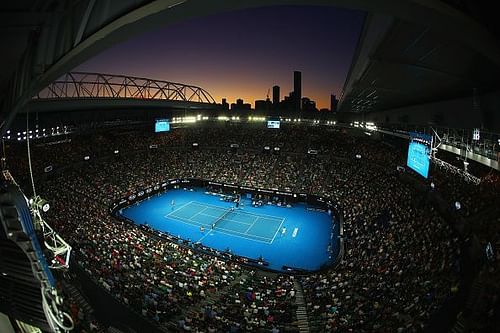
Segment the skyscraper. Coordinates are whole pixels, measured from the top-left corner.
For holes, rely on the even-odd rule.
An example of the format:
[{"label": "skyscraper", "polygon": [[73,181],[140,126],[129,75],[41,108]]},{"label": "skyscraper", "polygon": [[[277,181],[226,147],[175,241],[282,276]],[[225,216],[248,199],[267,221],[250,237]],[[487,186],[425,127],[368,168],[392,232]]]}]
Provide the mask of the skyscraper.
[{"label": "skyscraper", "polygon": [[302,97],[301,92],[301,72],[299,71],[294,71],[294,94],[295,110],[300,112],[301,108],[301,101]]},{"label": "skyscraper", "polygon": [[276,109],[278,107],[280,100],[280,87],[276,85],[274,86],[273,87],[273,96],[272,94],[273,107]]},{"label": "skyscraper", "polygon": [[337,112],[337,109],[338,101],[336,97],[336,95],[332,94],[331,96],[330,111],[333,112]]},{"label": "skyscraper", "polygon": [[222,109],[225,110],[229,110],[229,104],[227,102],[226,98],[222,98]]}]

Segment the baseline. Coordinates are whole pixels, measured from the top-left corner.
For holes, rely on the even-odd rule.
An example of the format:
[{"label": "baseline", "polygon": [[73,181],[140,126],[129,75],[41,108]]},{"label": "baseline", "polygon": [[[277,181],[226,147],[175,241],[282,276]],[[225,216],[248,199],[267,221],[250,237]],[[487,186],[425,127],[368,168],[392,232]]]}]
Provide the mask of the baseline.
[{"label": "baseline", "polygon": [[168,217],[172,214],[173,214],[178,211],[193,203],[195,203],[195,201],[191,201],[187,203],[172,211],[168,214],[163,217]]},{"label": "baseline", "polygon": [[[261,217],[269,217],[279,220],[283,219],[280,217],[266,214],[258,213],[259,214],[245,211],[241,211],[242,214],[246,214]],[[195,203],[199,205],[202,205],[209,206],[221,209],[225,209],[224,208],[216,205],[200,203],[195,201],[192,201]]]},{"label": "baseline", "polygon": [[[211,229],[210,232],[219,232],[232,236],[243,238],[248,240],[260,242],[268,244],[271,244],[271,239],[269,238],[256,235],[252,234],[247,234],[239,232],[234,230],[223,228],[218,227],[215,229]],[[174,217],[174,219],[182,223],[188,224],[192,226],[209,226],[211,225],[197,223],[194,221],[179,217]],[[265,240],[256,239],[254,238],[260,238]],[[247,236],[249,237],[244,237]]]}]

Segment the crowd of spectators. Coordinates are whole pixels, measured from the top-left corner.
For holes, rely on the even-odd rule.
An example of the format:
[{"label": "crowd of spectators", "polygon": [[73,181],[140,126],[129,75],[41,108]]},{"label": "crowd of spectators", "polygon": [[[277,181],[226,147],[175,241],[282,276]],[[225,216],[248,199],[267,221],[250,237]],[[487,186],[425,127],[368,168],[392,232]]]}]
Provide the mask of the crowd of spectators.
[{"label": "crowd of spectators", "polygon": [[[173,330],[199,332],[292,331],[295,324],[295,279],[302,286],[312,327],[319,332],[417,332],[422,330],[444,302],[452,298],[459,288],[460,265],[458,261],[460,240],[432,205],[401,179],[395,167],[404,164],[404,151],[397,146],[336,130],[295,126],[277,131],[240,127],[236,129],[215,126],[186,128],[159,135],[130,130],[89,136],[81,135],[56,145],[34,145],[32,156],[36,178],[43,196],[50,200],[52,207],[46,219],[74,248],[75,262],[113,296],[150,319]],[[190,177],[242,185],[310,193],[329,198],[344,215],[345,255],[336,268],[302,277],[258,273],[232,261],[194,251],[177,243],[158,239],[146,231],[109,215],[108,206],[115,200],[150,185],[157,184],[166,179]],[[498,177],[490,174],[487,183],[477,187],[451,177],[436,169],[433,181],[449,202],[461,200],[468,219],[490,207],[486,200],[497,201]],[[22,147],[11,146],[7,150],[19,167],[12,172],[27,185],[26,165],[20,153]],[[55,166],[53,171],[44,172],[47,165]],[[493,239],[498,240],[498,230],[494,229]],[[318,154],[307,154],[312,147]],[[234,142],[239,148],[230,148]],[[91,156],[86,162],[82,156]]]}]

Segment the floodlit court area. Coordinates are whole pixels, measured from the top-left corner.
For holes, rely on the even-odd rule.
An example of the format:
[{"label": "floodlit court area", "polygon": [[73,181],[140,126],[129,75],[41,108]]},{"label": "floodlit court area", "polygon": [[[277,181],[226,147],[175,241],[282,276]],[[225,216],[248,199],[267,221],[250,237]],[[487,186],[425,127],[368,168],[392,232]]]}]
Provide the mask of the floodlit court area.
[{"label": "floodlit court area", "polygon": [[291,207],[280,207],[273,205],[265,205],[258,207],[251,206],[251,199],[242,198],[240,207],[236,208],[234,203],[222,200],[221,196],[205,193],[203,189],[193,190],[176,189],[156,195],[121,210],[120,214],[138,224],[146,224],[155,229],[194,243],[198,243],[222,251],[230,250],[234,254],[254,259],[262,258],[269,263],[269,269],[280,270],[285,266],[308,270],[317,270],[323,265],[333,262],[336,257],[328,251],[332,236],[332,217],[325,212],[310,210],[303,204],[295,204]]},{"label": "floodlit court area", "polygon": [[[227,208],[191,201],[177,209],[166,215],[166,217],[175,219],[185,223],[209,229],[214,229],[218,232],[234,236],[267,243],[271,244],[274,240],[284,222],[284,218],[273,216],[264,215],[247,212],[242,209],[236,209],[233,207]],[[199,241],[210,234],[207,232]]]}]

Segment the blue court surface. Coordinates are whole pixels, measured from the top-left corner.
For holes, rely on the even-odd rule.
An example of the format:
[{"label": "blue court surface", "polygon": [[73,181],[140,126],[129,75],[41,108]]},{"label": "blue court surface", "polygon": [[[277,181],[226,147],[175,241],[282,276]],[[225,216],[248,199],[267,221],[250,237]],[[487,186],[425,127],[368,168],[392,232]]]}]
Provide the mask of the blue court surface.
[{"label": "blue court surface", "polygon": [[291,208],[268,205],[253,208],[249,199],[242,199],[240,208],[234,209],[234,203],[223,201],[220,196],[206,193],[202,190],[188,190],[178,189],[159,194],[121,210],[121,214],[138,224],[147,224],[153,228],[193,242],[200,242],[204,245],[222,251],[229,249],[235,254],[255,259],[262,257],[268,262],[271,269],[282,270],[282,265],[308,270],[316,270],[335,259],[330,257],[328,249],[331,239],[332,226],[331,217],[325,212],[307,210],[304,204],[296,204]]}]

